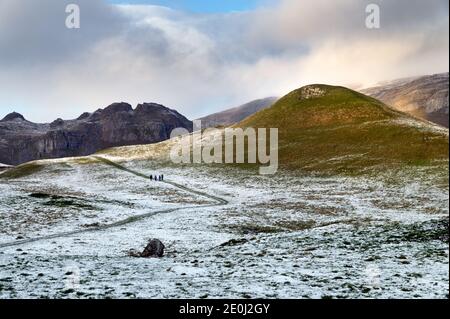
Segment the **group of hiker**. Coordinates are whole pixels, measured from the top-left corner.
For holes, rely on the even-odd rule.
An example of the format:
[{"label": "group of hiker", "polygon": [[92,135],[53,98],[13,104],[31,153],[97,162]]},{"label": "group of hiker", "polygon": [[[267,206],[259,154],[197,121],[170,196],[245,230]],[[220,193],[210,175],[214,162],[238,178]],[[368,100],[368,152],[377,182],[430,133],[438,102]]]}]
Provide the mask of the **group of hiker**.
[{"label": "group of hiker", "polygon": [[150,180],[159,181],[164,181],[164,175],[150,175]]}]

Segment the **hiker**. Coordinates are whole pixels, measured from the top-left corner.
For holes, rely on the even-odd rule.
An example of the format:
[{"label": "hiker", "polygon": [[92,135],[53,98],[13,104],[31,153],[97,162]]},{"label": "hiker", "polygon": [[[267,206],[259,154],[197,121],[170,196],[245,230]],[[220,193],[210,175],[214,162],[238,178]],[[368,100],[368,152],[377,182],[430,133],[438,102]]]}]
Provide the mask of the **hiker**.
[{"label": "hiker", "polygon": [[150,180],[153,180],[153,175],[150,175]]},{"label": "hiker", "polygon": [[164,181],[164,175],[161,175],[161,181]]},{"label": "hiker", "polygon": [[155,174],[154,179],[156,182],[157,180],[157,176]]}]

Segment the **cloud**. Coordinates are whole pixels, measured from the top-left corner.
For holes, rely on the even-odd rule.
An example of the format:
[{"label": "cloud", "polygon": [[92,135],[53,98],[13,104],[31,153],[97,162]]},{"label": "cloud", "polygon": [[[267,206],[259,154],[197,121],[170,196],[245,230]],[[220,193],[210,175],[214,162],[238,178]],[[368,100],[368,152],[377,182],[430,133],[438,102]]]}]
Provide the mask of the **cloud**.
[{"label": "cloud", "polygon": [[[448,71],[448,1],[388,0],[370,1],[379,3],[381,10],[381,29],[371,30],[365,27],[365,7],[369,1],[353,0],[310,0],[306,1],[282,0],[275,4],[251,11],[220,14],[194,14],[157,6],[128,5],[124,6],[110,5],[101,0],[40,0],[0,0],[0,113],[8,113],[14,109],[23,112],[30,120],[49,121],[57,117],[75,117],[83,111],[91,111],[117,101],[127,101],[135,104],[145,101],[155,101],[177,109],[192,118],[257,98],[283,94],[304,84],[317,82],[360,87],[399,77]],[[81,30],[65,29],[65,6],[69,3],[78,3],[81,9]]]},{"label": "cloud", "polygon": [[[73,58],[96,44],[103,39],[113,36],[125,28],[128,22],[114,8],[107,6],[100,0],[80,0],[76,1],[64,0],[42,0],[38,2],[34,0],[0,0],[0,68],[27,68],[40,66],[46,68],[66,61]],[[75,2],[83,9],[83,27],[76,32],[65,27],[66,14],[65,9],[67,5]]]}]

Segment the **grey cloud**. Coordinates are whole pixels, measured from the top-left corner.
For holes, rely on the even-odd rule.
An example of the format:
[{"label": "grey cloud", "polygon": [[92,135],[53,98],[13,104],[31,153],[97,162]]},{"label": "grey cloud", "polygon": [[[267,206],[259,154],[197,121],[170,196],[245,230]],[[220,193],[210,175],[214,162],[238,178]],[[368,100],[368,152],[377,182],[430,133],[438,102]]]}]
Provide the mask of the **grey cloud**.
[{"label": "grey cloud", "polygon": [[[351,40],[357,38],[373,38],[386,37],[394,33],[399,33],[403,34],[426,31],[429,27],[448,19],[448,0],[432,0],[428,1],[418,0],[342,0],[338,1],[330,0],[299,1],[293,0],[283,0],[278,9],[274,11],[270,9],[256,13],[255,24],[251,30],[258,39],[265,39],[274,45],[278,45],[285,48],[295,46],[298,41],[304,41],[310,44],[323,41],[330,38]],[[367,5],[375,2],[380,6],[382,28],[377,31],[367,29],[365,25],[366,14],[365,9]]]},{"label": "grey cloud", "polygon": [[[47,66],[56,63],[63,63],[69,59],[80,54],[106,37],[112,36],[124,28],[127,21],[122,16],[119,11],[107,5],[101,0],[0,0],[0,67],[28,67]],[[82,21],[82,28],[75,32],[66,28],[65,23],[67,15],[65,11],[66,6],[72,3],[77,4],[81,7]]]},{"label": "grey cloud", "polygon": [[[71,117],[118,100],[132,102],[154,101],[169,105],[192,117],[203,115],[216,110],[218,106],[238,104],[250,99],[283,94],[291,89],[310,82],[325,82],[344,85],[349,84],[365,85],[390,78],[447,70],[448,44],[448,0],[310,0],[306,1],[282,0],[269,6],[246,12],[222,14],[193,14],[155,6],[111,6],[100,0],[0,0],[0,85],[4,90],[0,92],[0,105],[6,101],[11,104],[33,105],[32,115],[43,119],[54,115]],[[64,27],[65,6],[68,2],[80,4],[82,16],[82,28],[75,32]],[[378,30],[368,30],[365,26],[365,6],[373,2],[380,3],[382,28]]]}]

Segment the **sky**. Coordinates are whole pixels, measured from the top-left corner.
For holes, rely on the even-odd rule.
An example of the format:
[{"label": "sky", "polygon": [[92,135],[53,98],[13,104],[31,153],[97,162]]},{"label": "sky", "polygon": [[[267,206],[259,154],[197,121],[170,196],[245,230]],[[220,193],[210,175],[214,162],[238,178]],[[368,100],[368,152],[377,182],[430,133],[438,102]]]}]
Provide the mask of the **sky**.
[{"label": "sky", "polygon": [[222,0],[217,1],[211,0],[108,0],[109,3],[116,4],[138,4],[155,5],[169,7],[173,9],[199,13],[220,13],[241,11],[245,11],[255,9],[263,5],[267,5],[271,0]]},{"label": "sky", "polygon": [[[356,89],[371,86],[383,81],[412,76],[448,72],[449,40],[448,0],[233,0],[214,1],[198,0],[137,0],[0,0],[0,118],[13,111],[21,112],[27,119],[37,122],[50,122],[57,118],[69,119],[78,117],[83,112],[91,112],[115,102],[128,102],[134,106],[143,102],[161,103],[193,119],[256,99],[271,96],[281,96],[301,86],[314,83],[341,85]],[[65,25],[67,14],[64,9],[69,2],[80,6],[81,29],[68,29]],[[366,28],[366,6],[371,3],[379,4],[381,12],[380,29]]]}]

